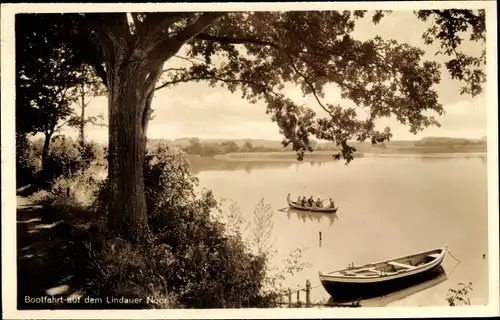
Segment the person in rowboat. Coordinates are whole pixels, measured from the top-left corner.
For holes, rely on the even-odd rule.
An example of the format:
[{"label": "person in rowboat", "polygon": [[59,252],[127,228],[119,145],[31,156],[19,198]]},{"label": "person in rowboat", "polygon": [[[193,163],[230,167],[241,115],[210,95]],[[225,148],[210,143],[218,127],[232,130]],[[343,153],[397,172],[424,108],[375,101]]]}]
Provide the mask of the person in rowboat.
[{"label": "person in rowboat", "polygon": [[301,206],[304,207],[307,205],[307,200],[305,196],[303,196],[300,202]]},{"label": "person in rowboat", "polygon": [[316,206],[316,207],[320,208],[323,207],[323,202],[318,196],[318,198],[315,204]]},{"label": "person in rowboat", "polygon": [[308,198],[308,205],[311,207],[315,206],[314,205],[314,201],[313,196],[310,196],[309,200]]},{"label": "person in rowboat", "polygon": [[330,208],[335,208],[335,204],[333,200],[331,199],[333,198],[329,198],[329,204]]}]

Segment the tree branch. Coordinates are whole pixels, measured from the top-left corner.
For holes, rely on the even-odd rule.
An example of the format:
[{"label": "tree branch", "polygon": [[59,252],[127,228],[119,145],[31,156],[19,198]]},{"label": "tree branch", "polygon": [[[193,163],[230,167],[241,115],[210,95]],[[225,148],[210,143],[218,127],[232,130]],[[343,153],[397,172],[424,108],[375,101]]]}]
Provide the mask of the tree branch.
[{"label": "tree branch", "polygon": [[123,54],[123,52],[117,52],[117,49],[128,49],[128,42],[130,39],[130,29],[127,20],[126,13],[92,13],[87,15],[92,24],[94,32],[105,56],[105,60],[115,62],[115,58],[122,59],[123,57],[117,55],[117,53]]},{"label": "tree branch", "polygon": [[186,71],[186,69],[182,68],[169,68],[162,70],[162,73],[164,73],[172,71]]},{"label": "tree branch", "polygon": [[262,88],[266,91],[278,97],[280,95],[275,92],[268,86],[264,84],[248,80],[240,79],[228,79],[215,76],[201,76],[197,77],[192,77],[175,80],[166,82],[159,86],[155,88],[155,91],[166,87],[170,85],[173,85],[185,82],[195,81],[208,80],[213,80],[221,82],[230,83],[244,83],[253,85],[258,86]]},{"label": "tree branch", "polygon": [[295,65],[294,59],[293,59],[292,55],[287,53],[288,56],[290,60],[291,65],[295,72],[301,77],[302,77],[306,84],[307,84],[320,107],[331,116],[333,117],[333,115],[331,111],[325,106],[324,106],[319,97],[314,86],[304,74],[299,71]]},{"label": "tree branch", "polygon": [[85,108],[94,100],[96,96],[92,96],[92,98],[91,96],[85,104],[85,107],[83,108]]},{"label": "tree branch", "polygon": [[255,44],[269,46],[279,50],[281,48],[276,44],[269,41],[264,41],[249,37],[237,37],[219,36],[215,36],[204,33],[199,34],[194,37],[199,40],[212,41],[221,43],[232,44],[250,44],[248,43]]},{"label": "tree branch", "polygon": [[[268,41],[264,41],[253,38],[247,37],[242,37],[234,38],[236,37],[219,36],[215,36],[203,33],[199,33],[195,38],[199,40],[212,41],[221,43],[234,44],[253,44],[269,46],[277,50],[285,53],[290,58],[292,67],[297,74],[302,77],[310,89],[319,105],[326,112],[330,115],[332,114],[321,101],[314,86],[307,77],[298,70],[294,62],[292,52],[287,50],[283,50],[278,44]],[[300,54],[306,54],[320,56],[324,56],[324,54],[319,54],[314,52],[301,50],[295,53]],[[334,52],[333,50],[326,51],[331,54],[334,53],[337,55],[342,56],[338,52]],[[371,115],[368,111],[362,107],[357,105],[360,108],[368,115]],[[160,86],[157,90],[164,87],[169,84],[167,83],[162,86]],[[359,62],[352,59],[348,59],[354,62]],[[337,83],[340,85],[346,85],[341,83]],[[326,48],[322,48],[324,52]]]},{"label": "tree branch", "polygon": [[54,127],[53,133],[58,132],[63,126],[67,124],[69,120],[64,121],[62,124],[61,124],[58,126]]},{"label": "tree branch", "polygon": [[154,36],[157,35],[161,35],[154,40],[159,42],[162,38],[161,37],[165,30],[167,30],[177,21],[188,15],[192,15],[192,12],[187,13],[185,12],[159,12],[155,13],[147,13],[145,17],[144,24],[145,28]]},{"label": "tree branch", "polygon": [[206,61],[202,59],[194,57],[192,58],[188,58],[183,56],[175,55],[173,57],[187,61],[194,65],[197,64],[192,60],[196,60],[203,63],[206,63]]},{"label": "tree branch", "polygon": [[104,86],[107,88],[107,75],[101,59],[93,58],[91,57],[93,56],[85,55],[85,59],[92,67],[97,75],[102,81]]},{"label": "tree branch", "polygon": [[[331,116],[333,117],[333,115],[331,111],[324,105],[319,97],[315,88],[313,84],[306,75],[299,71],[295,64],[293,57],[291,54],[287,53],[288,56],[290,60],[291,65],[296,74],[298,74],[304,81],[307,85],[311,91],[315,99],[320,107]],[[363,110],[369,117],[371,115],[370,114],[367,110],[360,106],[356,104],[356,106]],[[342,83],[336,83],[339,85],[345,85]]]},{"label": "tree branch", "polygon": [[145,108],[142,115],[142,119],[141,119],[143,135],[146,136],[147,134],[148,126],[152,111],[151,107],[151,103],[154,95],[154,90],[152,90],[152,91],[148,93],[145,104]]},{"label": "tree branch", "polygon": [[195,22],[185,28],[174,36],[175,41],[183,43],[189,40],[205,30],[206,28],[216,20],[226,14],[228,14],[224,12],[206,12],[201,15]]},{"label": "tree branch", "polygon": [[164,61],[176,54],[180,49],[184,43],[188,41],[197,35],[204,30],[212,23],[220,17],[226,14],[225,12],[209,12],[201,14],[195,22],[189,25],[183,29],[174,36],[166,39],[161,39],[158,44],[154,46],[152,50],[153,56],[160,58]]},{"label": "tree branch", "polygon": [[[334,55],[355,63],[362,67],[369,68],[370,66],[363,65],[355,59],[347,57],[341,52],[337,50],[330,48],[325,48],[317,46],[313,44],[309,43],[302,38],[297,35],[297,38],[303,43],[313,48],[315,51],[305,51],[301,50],[295,51],[289,50],[285,50],[279,45],[273,42],[269,41],[265,41],[257,39],[250,37],[237,37],[219,36],[215,36],[204,33],[199,33],[195,38],[199,40],[210,41],[227,44],[255,44],[259,45],[268,46],[285,53],[289,55],[300,55],[300,54],[324,57],[328,55]],[[381,64],[375,62],[375,66],[382,68],[387,71],[389,71],[387,67]],[[321,53],[316,52],[317,49]],[[379,58],[381,57],[379,54]]]},{"label": "tree branch", "polygon": [[141,37],[144,33],[144,29],[142,24],[138,17],[138,13],[131,12],[130,14],[132,18],[134,24],[135,30],[138,36]]}]

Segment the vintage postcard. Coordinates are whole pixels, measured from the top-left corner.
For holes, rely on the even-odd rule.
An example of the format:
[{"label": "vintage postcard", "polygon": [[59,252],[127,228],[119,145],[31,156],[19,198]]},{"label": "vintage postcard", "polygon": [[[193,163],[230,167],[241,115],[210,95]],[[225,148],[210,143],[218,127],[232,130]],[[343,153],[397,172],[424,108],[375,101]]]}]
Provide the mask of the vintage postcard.
[{"label": "vintage postcard", "polygon": [[495,1],[400,1],[396,2],[126,4],[2,4],[1,19],[2,143],[2,265],[3,315],[10,319],[55,318],[165,318],[350,318],[499,316],[497,18]]}]

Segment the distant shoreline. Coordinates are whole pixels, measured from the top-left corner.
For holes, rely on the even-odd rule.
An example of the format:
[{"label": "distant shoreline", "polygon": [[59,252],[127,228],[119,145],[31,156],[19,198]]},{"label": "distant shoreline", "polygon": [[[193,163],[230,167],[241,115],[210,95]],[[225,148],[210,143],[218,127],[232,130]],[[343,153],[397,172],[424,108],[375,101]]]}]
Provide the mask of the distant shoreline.
[{"label": "distant shoreline", "polygon": [[[486,157],[487,153],[474,151],[468,152],[445,152],[441,151],[429,152],[413,152],[407,151],[405,152],[374,152],[358,153],[354,155],[354,158],[374,157],[397,158],[459,158],[482,157]],[[293,162],[297,161],[296,153],[291,151],[278,152],[259,152],[231,153],[214,156],[212,159],[235,162],[262,161],[264,162],[279,161]],[[303,162],[316,161],[343,161],[343,159],[334,159],[333,155],[337,154],[337,151],[313,151],[315,152],[305,154]]]},{"label": "distant shoreline", "polygon": [[[186,138],[171,141],[163,140],[148,140],[148,148],[152,149],[163,143],[184,151],[195,160],[198,156],[204,159],[211,159],[227,161],[242,161],[293,162],[297,161],[297,154],[290,148],[285,148],[280,141],[247,139],[248,140],[204,140],[197,138]],[[416,141],[391,140],[387,142],[374,144],[370,141],[353,141],[348,144],[356,150],[353,156],[355,158],[379,156],[377,157],[456,157],[465,156],[469,157],[475,155],[486,154],[487,144],[486,138],[480,139],[426,137]],[[311,154],[306,151],[304,161],[335,161],[334,155],[340,155],[341,151],[338,145],[333,142],[329,143],[312,141],[309,146],[314,150]]]},{"label": "distant shoreline", "polygon": [[476,152],[471,151],[472,152],[416,152],[394,153],[365,153],[365,157],[388,157],[401,158],[410,157],[431,158],[459,158],[482,157],[486,157],[488,152]]}]

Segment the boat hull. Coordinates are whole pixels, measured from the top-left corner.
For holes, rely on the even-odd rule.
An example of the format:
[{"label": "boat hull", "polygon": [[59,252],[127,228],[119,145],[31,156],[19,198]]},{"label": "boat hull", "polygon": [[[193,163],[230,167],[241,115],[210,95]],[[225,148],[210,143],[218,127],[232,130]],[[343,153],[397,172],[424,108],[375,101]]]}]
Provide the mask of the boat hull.
[{"label": "boat hull", "polygon": [[322,213],[336,213],[338,209],[338,207],[332,208],[312,207],[303,207],[299,205],[295,202],[290,200],[290,195],[288,195],[287,200],[288,203],[291,208],[303,211],[313,212]]},{"label": "boat hull", "polygon": [[382,296],[405,289],[432,279],[441,274],[443,269],[439,264],[429,269],[409,276],[383,281],[364,283],[342,282],[321,278],[321,283],[331,297],[333,301],[340,302],[348,302],[369,299]]},{"label": "boat hull", "polygon": [[293,203],[289,203],[289,206],[294,209],[298,210],[311,212],[326,213],[336,213],[338,209],[338,207],[336,208],[319,208],[303,207],[296,205]]}]

